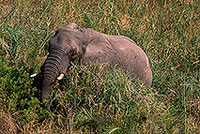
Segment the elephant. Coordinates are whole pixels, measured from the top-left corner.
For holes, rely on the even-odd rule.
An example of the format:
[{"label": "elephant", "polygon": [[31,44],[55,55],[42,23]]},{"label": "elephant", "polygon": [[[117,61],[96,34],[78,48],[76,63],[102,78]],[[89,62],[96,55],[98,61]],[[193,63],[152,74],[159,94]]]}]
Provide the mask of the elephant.
[{"label": "elephant", "polygon": [[152,83],[152,73],[147,56],[143,50],[138,46],[137,46],[135,42],[129,38],[124,36],[120,36],[108,35],[98,32],[90,28],[79,28],[77,24],[71,23],[57,30],[53,38],[49,42],[49,53],[44,63],[38,72],[29,77],[34,77],[41,72],[42,74],[42,82],[41,97],[41,101],[48,100],[50,99],[51,88],[56,79],[61,80],[68,70],[72,62],[89,63],[105,63],[109,65],[116,65],[120,67],[129,73],[134,78],[138,78],[146,87],[150,87]]}]

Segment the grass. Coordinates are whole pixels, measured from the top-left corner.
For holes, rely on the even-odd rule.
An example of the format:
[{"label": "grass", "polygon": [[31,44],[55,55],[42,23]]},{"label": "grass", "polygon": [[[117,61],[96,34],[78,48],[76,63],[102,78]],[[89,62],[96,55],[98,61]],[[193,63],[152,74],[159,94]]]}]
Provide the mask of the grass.
[{"label": "grass", "polygon": [[[150,0],[140,1],[127,1],[119,0],[114,2],[109,0],[91,1],[93,0],[81,1],[62,1],[44,0],[40,1],[36,0],[31,1],[23,0],[4,0],[0,2],[0,119],[0,133],[113,133],[200,133],[200,74],[200,34],[199,8],[200,2],[196,0],[189,0],[185,1],[181,0],[159,1]],[[81,27],[92,28],[103,33],[115,35],[124,35],[134,40],[146,53],[149,58],[150,63],[153,74],[153,84],[151,89],[146,89],[138,83],[133,83],[127,74],[123,73],[119,68],[113,67],[102,70],[107,65],[89,65],[81,67],[73,65],[65,78],[59,83],[55,84],[52,94],[52,111],[47,111],[41,107],[39,99],[40,94],[41,75],[33,79],[28,78],[30,74],[37,71],[44,61],[48,52],[48,42],[58,28],[72,22],[76,23]]]}]

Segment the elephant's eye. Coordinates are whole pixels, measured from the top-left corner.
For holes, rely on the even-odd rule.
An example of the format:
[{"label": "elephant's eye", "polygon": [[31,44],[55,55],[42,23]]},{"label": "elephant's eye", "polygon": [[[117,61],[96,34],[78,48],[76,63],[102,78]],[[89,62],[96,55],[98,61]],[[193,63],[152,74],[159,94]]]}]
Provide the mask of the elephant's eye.
[{"label": "elephant's eye", "polygon": [[82,29],[77,29],[81,32],[83,32]]},{"label": "elephant's eye", "polygon": [[73,60],[74,59],[78,57],[76,56],[78,56],[76,51],[72,51],[66,55],[68,56],[68,57]]}]

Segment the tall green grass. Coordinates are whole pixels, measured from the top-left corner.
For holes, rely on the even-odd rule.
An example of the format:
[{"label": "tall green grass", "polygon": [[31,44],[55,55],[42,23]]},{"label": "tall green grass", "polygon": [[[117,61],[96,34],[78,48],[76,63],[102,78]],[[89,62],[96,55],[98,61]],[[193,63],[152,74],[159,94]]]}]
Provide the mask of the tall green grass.
[{"label": "tall green grass", "polygon": [[[200,38],[200,31],[199,8],[200,2],[196,0],[189,0],[185,1],[181,0],[157,1],[152,0],[138,1],[128,1],[120,0],[116,1],[106,0],[94,1],[90,0],[84,1],[71,1],[35,0],[31,1],[21,0],[2,0],[0,3],[0,108],[0,132],[5,133],[114,133],[200,133],[200,128]],[[72,22],[77,23],[80,27],[91,28],[103,33],[115,35],[124,35],[134,40],[146,53],[149,58],[150,63],[153,74],[153,84],[151,89],[146,89],[138,83],[133,81],[124,73],[119,68],[113,67],[102,70],[107,65],[89,65],[80,67],[74,64],[67,75],[60,83],[56,83],[53,89],[51,102],[52,106],[52,111],[47,111],[41,107],[39,99],[40,97],[41,75],[31,80],[28,75],[38,70],[44,61],[48,52],[48,42],[58,28]]]}]

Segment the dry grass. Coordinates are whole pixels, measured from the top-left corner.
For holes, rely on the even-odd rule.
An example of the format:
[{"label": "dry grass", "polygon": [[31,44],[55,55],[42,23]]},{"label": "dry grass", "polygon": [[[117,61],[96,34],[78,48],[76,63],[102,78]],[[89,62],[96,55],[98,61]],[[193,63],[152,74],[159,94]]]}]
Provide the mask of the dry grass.
[{"label": "dry grass", "polygon": [[10,134],[14,133],[13,134],[18,132],[18,131],[14,117],[13,119],[11,115],[9,112],[10,111],[5,111],[2,109],[1,108],[0,117],[0,127],[1,125],[0,129],[0,133],[2,134],[6,134],[10,133]]}]

